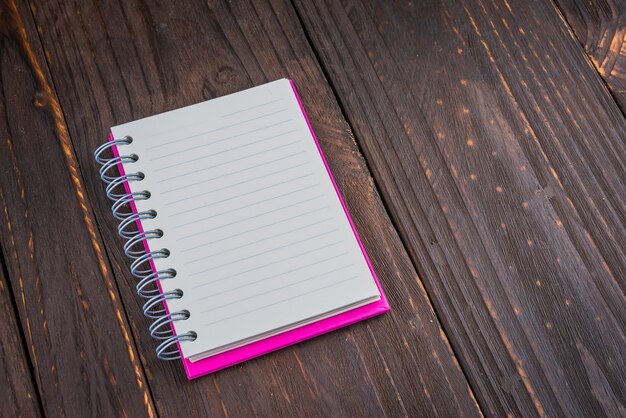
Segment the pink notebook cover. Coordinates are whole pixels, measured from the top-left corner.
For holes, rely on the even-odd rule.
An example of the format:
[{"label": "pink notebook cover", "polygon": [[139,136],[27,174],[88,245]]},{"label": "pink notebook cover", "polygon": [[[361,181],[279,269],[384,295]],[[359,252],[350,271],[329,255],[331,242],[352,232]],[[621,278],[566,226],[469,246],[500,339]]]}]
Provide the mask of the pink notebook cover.
[{"label": "pink notebook cover", "polygon": [[[331,173],[327,163],[294,85],[293,81],[289,80],[294,94],[328,173],[347,218],[381,296],[380,300],[346,312],[258,341],[194,362],[184,358],[182,360],[187,377],[191,380],[246,361],[300,342],[335,330],[389,311],[390,307],[378,279],[351,219],[336,183]],[[118,167],[121,176],[125,174],[123,166],[119,163]],[[116,146],[111,147],[114,154],[117,158],[119,154]],[[135,204],[131,201],[131,208],[134,213],[138,212]],[[150,251],[147,241],[143,241],[146,252]],[[130,194],[128,183],[124,183],[125,191]],[[143,233],[143,228],[140,221],[137,221],[138,227]],[[151,270],[156,271],[154,264],[150,260]],[[111,142],[114,138],[111,132],[109,139]],[[170,313],[166,305],[165,310]]]}]

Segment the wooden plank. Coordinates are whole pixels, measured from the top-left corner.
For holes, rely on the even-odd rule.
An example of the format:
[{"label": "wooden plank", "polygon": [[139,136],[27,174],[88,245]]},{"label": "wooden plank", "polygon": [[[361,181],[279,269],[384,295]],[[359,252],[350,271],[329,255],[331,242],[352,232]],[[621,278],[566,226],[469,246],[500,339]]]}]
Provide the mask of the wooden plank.
[{"label": "wooden plank", "polygon": [[[421,283],[388,218],[349,129],[320,70],[291,5],[283,0],[260,4],[192,1],[176,4],[140,5],[129,2],[95,4],[90,0],[71,5],[47,0],[33,8],[86,184],[111,257],[159,412],[163,415],[305,416],[458,415],[479,415],[478,407],[431,307]],[[392,313],[263,357],[187,384],[179,364],[155,359],[154,344],[147,332],[148,322],[144,319],[116,230],[91,151],[106,138],[109,126],[233,92],[280,77],[294,79],[314,128],[393,307]]]},{"label": "wooden plank", "polygon": [[434,1],[430,2],[343,1],[309,2],[297,0],[299,14],[366,157],[387,206],[427,286],[429,294],[483,409],[493,416],[620,416],[626,411],[626,303],[626,251],[625,202],[626,121],[582,53],[560,16],[550,3],[518,1]]},{"label": "wooden plank", "polygon": [[0,253],[0,318],[3,318],[0,322],[0,416],[7,417],[23,416],[28,417],[40,417],[42,413],[35,382],[31,373],[27,351],[22,339],[22,331],[18,324],[17,314],[5,274],[4,264]]},{"label": "wooden plank", "polygon": [[626,2],[617,0],[592,1],[572,0],[555,0],[560,10],[595,67],[618,103],[623,112],[626,111],[626,45],[624,41],[626,37]]},{"label": "wooden plank", "polygon": [[[0,35],[2,39],[2,58],[0,62],[0,197],[0,243],[6,261],[10,284],[15,299],[45,414],[55,416],[83,416],[89,412],[106,416],[153,416],[153,406],[112,276],[103,253],[103,248],[78,170],[76,159],[46,65],[30,10],[26,6],[8,1],[0,4]],[[25,391],[18,396],[33,396],[31,387],[17,388]],[[18,386],[20,378],[12,376],[11,383]]]}]

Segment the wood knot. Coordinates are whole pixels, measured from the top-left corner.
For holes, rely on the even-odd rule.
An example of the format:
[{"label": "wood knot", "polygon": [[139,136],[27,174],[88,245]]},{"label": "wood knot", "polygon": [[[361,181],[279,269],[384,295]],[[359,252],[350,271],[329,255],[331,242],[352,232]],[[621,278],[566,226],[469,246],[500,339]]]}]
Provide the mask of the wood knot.
[{"label": "wood knot", "polygon": [[44,92],[43,91],[39,91],[34,94],[34,98],[33,103],[35,107],[35,108],[40,109],[46,107],[49,103],[49,99],[48,95]]},{"label": "wood knot", "polygon": [[226,84],[230,82],[233,78],[234,76],[234,71],[231,67],[225,66],[221,66],[218,70],[215,75],[214,79],[217,83],[222,84]]}]

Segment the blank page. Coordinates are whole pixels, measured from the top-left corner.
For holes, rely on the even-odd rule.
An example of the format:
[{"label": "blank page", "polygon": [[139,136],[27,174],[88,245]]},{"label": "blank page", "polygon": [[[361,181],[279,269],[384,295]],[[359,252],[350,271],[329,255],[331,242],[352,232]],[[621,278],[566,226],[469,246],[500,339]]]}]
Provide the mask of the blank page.
[{"label": "blank page", "polygon": [[181,343],[183,356],[194,361],[378,300],[380,293],[337,194],[289,79],[283,79],[230,95],[114,127],[112,131],[116,139],[131,135],[134,141],[123,150],[140,156],[138,162],[124,165],[126,173],[144,172],[145,180],[129,184],[132,191],[149,190],[151,199],[135,202],[139,211],[154,209],[158,214],[155,219],[142,221],[144,230],[161,229],[164,237],[148,241],[151,251],[167,247],[171,257],[155,260],[156,269],[176,268],[178,274],[175,279],[161,281],[162,291],[183,290],[183,298],[166,302],[170,312],[186,309],[191,313],[189,320],[174,322],[176,334],[194,330],[198,336],[197,341]]}]

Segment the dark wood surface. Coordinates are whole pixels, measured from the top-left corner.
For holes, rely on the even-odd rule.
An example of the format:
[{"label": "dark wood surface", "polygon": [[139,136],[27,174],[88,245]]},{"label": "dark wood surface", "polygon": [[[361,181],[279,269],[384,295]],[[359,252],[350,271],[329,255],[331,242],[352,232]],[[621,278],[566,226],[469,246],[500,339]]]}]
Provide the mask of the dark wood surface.
[{"label": "dark wood surface", "polygon": [[489,415],[621,415],[626,405],[626,312],[624,301],[626,282],[625,178],[626,122],[552,4],[540,2],[427,2],[403,5],[386,2],[327,2],[327,6],[301,1],[297,6],[373,173],[381,187],[384,200],[424,280],[445,328],[481,405]]},{"label": "dark wood surface", "polygon": [[[154,408],[114,278],[109,267],[64,119],[44,58],[30,10],[26,4],[3,3],[0,11],[2,19],[2,58],[1,64],[2,107],[0,157],[0,201],[2,216],[0,240],[11,290],[17,306],[16,311],[28,349],[30,363],[44,412],[50,415],[79,416],[83,410],[105,415],[123,413],[131,416],[154,415]],[[29,380],[30,374],[24,373],[21,379]]]},{"label": "dark wood surface", "polygon": [[[153,2],[38,1],[4,1],[0,7],[0,244],[4,266],[0,277],[0,393],[0,414],[30,416],[257,416],[618,416],[626,414],[626,162],[626,120],[621,111],[619,64],[602,64],[618,47],[604,48],[608,38],[619,40],[623,7],[614,2],[436,1],[421,2],[323,1],[220,2]],[[140,305],[92,153],[113,125],[216,97],[282,77],[293,79],[333,172],[394,311],[390,313],[191,382],[186,381],[180,363],[157,361]]]},{"label": "dark wood surface", "polygon": [[12,294],[6,279],[6,272],[4,264],[0,261],[0,304],[0,312],[2,320],[0,324],[0,374],[2,381],[0,387],[0,416],[41,416],[40,401],[31,372],[28,360],[27,347],[23,340],[23,335],[15,316],[15,303],[12,299]]},{"label": "dark wood surface", "polygon": [[556,3],[564,17],[570,24],[571,28],[594,66],[604,81],[622,110],[626,110],[626,3],[622,0],[603,0],[595,1],[573,0],[557,0]]}]

